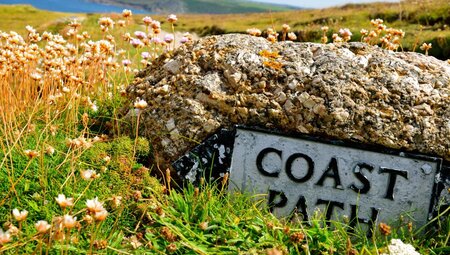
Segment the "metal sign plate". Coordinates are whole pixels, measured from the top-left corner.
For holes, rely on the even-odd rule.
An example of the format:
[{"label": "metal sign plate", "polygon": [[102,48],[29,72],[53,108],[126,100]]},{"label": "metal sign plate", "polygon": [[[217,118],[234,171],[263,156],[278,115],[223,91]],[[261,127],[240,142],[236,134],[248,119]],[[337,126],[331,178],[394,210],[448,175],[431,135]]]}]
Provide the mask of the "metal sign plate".
[{"label": "metal sign plate", "polygon": [[267,194],[267,201],[274,214],[278,216],[288,216],[297,211],[307,221],[318,207],[329,218],[350,217],[351,224],[364,223],[373,224],[377,221],[392,222],[402,215],[410,218],[419,225],[425,224],[430,216],[436,189],[436,180],[441,167],[442,160],[437,158],[399,153],[395,154],[327,143],[313,140],[289,137],[252,130],[237,128],[231,164],[229,189],[233,190],[237,189],[255,194]]}]

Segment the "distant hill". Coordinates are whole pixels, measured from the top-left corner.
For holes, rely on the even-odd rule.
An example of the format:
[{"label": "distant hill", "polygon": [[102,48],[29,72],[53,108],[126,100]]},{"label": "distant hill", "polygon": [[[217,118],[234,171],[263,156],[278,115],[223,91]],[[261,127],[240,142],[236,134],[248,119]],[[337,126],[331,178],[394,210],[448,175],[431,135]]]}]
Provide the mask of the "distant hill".
[{"label": "distant hill", "polygon": [[284,11],[298,9],[298,8],[286,5],[280,5],[254,2],[243,0],[223,0],[219,1],[215,0],[169,0],[171,1],[163,0],[87,0],[91,2],[104,3],[116,5],[127,6],[134,8],[140,8],[148,11],[152,13],[158,13],[162,14],[173,13],[199,13],[218,14],[241,13],[249,13],[273,11],[275,12],[280,11]]}]

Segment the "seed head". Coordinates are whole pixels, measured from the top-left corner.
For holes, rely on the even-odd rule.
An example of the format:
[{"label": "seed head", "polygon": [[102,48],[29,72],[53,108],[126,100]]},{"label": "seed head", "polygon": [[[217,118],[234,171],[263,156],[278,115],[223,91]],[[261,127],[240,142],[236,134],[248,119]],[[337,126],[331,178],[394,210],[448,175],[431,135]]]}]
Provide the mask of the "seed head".
[{"label": "seed head", "polygon": [[391,227],[388,225],[384,223],[380,223],[379,226],[380,231],[382,235],[386,236],[391,234]]},{"label": "seed head", "polygon": [[295,232],[290,235],[290,239],[293,243],[297,244],[301,242],[302,242],[305,237],[305,235],[303,233],[299,232]]}]

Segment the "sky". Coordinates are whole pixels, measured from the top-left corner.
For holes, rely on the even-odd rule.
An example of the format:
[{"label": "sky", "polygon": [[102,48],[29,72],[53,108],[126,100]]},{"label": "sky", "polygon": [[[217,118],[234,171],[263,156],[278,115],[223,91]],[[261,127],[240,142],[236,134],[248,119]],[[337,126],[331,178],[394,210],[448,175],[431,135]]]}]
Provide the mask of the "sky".
[{"label": "sky", "polygon": [[399,0],[254,0],[252,1],[262,2],[273,3],[282,4],[286,4],[294,6],[302,7],[307,8],[321,8],[342,5],[348,3],[358,3],[379,2],[399,2]]}]

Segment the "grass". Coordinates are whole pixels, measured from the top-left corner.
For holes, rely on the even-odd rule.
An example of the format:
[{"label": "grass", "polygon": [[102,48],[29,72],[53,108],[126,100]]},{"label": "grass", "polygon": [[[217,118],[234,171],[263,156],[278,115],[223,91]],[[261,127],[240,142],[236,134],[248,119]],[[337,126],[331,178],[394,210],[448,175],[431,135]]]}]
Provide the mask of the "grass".
[{"label": "grass", "polygon": [[[64,38],[28,28],[29,37],[23,29],[24,38],[15,33],[2,33],[0,41],[0,94],[0,202],[0,254],[257,254],[379,254],[384,251],[391,239],[399,239],[411,244],[423,254],[449,254],[450,224],[448,209],[433,220],[435,225],[419,229],[404,218],[390,224],[392,228],[376,229],[372,238],[368,238],[359,228],[353,229],[344,221],[326,222],[320,211],[308,222],[276,218],[270,213],[264,201],[265,196],[224,192],[225,179],[214,183],[201,183],[198,188],[189,184],[179,188],[158,165],[152,163],[152,146],[145,138],[130,134],[139,134],[138,115],[146,104],[135,104],[123,96],[125,88],[132,79],[134,69],[140,69],[159,54],[171,54],[171,43],[160,43],[143,40],[145,47],[134,47],[122,37],[128,31],[134,37],[135,29],[146,30],[156,36],[157,30],[145,27],[141,22],[142,17],[124,17],[112,14],[113,21],[124,20],[124,26],[108,27],[108,19],[103,19],[104,29],[99,28],[99,15],[83,15],[82,24],[65,22],[56,28],[65,34]],[[129,107],[136,118],[135,123],[126,123],[116,117],[123,107]],[[30,7],[18,6],[8,10],[25,10]],[[149,60],[140,55],[145,51],[151,54]],[[35,18],[26,19],[39,25],[37,13]],[[13,213],[15,208],[24,213],[25,217]]]}]

